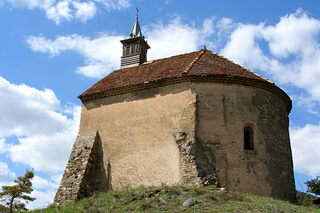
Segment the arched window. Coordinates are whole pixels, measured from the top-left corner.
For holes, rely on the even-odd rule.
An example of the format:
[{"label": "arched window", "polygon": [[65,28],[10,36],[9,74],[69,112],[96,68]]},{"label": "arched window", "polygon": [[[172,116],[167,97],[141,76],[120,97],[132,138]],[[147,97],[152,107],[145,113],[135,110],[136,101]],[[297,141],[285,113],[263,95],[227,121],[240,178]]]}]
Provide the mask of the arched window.
[{"label": "arched window", "polygon": [[252,128],[248,126],[246,126],[243,131],[244,135],[244,149],[247,150],[254,150],[253,132]]}]

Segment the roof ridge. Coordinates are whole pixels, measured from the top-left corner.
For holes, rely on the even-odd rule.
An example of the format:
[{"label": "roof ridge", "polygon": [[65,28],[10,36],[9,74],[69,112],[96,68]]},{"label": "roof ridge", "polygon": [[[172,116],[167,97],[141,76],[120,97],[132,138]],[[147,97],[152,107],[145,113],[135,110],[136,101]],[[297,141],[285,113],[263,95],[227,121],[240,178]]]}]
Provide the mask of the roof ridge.
[{"label": "roof ridge", "polygon": [[182,73],[185,74],[187,74],[192,67],[201,57],[206,51],[207,49],[204,47],[200,52],[198,55],[198,56],[195,57],[194,60],[191,61],[191,62]]},{"label": "roof ridge", "polygon": [[189,52],[187,53],[183,53],[178,55],[174,55],[167,57],[163,58],[155,59],[148,61],[147,61],[142,64],[131,67],[121,68],[118,69],[113,71],[113,72],[116,71],[120,70],[129,69],[135,67],[139,67],[141,65],[147,65],[152,63],[155,62],[168,59],[170,58],[177,57],[181,56],[186,55],[192,54],[197,52],[201,52],[203,50],[198,50],[196,51]]},{"label": "roof ridge", "polygon": [[175,55],[168,57],[163,58],[152,60],[155,61],[163,60],[175,57],[178,57],[184,55],[188,55],[193,53],[200,52],[199,50],[190,52],[186,53],[184,53],[177,55]]},{"label": "roof ridge", "polygon": [[209,51],[213,54],[218,56],[219,57],[220,57],[232,63],[233,64],[238,66],[242,68],[242,69],[247,71],[267,81],[270,83],[274,84],[275,83],[270,80],[258,74],[243,66],[235,62],[234,61],[223,56],[210,50],[207,51]]}]

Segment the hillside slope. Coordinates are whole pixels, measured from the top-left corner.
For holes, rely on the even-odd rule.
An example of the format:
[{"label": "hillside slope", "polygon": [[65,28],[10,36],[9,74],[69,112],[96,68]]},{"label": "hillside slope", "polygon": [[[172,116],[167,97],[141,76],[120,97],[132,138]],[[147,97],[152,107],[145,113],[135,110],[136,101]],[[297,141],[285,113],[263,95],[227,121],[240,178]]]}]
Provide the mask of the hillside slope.
[{"label": "hillside slope", "polygon": [[[96,194],[92,197],[83,199],[79,201],[60,206],[51,206],[46,209],[31,211],[35,213],[38,212],[48,213],[55,212],[320,212],[320,208],[316,207],[307,207],[296,205],[291,203],[270,198],[244,194],[237,192],[228,192],[224,190],[215,189],[214,187],[198,188],[189,188],[181,186],[173,186],[171,187],[163,186],[159,187],[140,188],[116,191],[111,191],[101,194]],[[188,198],[195,198],[198,203],[187,208],[182,205]]]}]

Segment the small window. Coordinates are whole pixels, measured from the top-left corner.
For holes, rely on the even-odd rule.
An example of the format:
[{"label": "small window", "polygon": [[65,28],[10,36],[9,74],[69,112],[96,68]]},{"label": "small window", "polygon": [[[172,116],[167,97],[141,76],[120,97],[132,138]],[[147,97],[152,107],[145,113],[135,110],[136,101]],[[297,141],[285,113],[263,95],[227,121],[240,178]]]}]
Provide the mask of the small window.
[{"label": "small window", "polygon": [[251,127],[247,126],[244,129],[244,149],[247,150],[254,150],[253,134],[253,131]]}]

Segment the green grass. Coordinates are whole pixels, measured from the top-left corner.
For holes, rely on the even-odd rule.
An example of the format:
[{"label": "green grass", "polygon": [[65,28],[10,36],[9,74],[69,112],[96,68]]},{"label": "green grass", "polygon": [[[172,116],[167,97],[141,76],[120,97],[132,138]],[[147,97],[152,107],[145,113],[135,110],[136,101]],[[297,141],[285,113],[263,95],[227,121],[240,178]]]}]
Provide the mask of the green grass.
[{"label": "green grass", "polygon": [[[251,195],[234,192],[220,191],[212,186],[201,188],[190,188],[182,186],[163,186],[159,187],[142,187],[134,189],[114,191],[110,191],[102,194],[96,194],[91,197],[75,202],[68,203],[60,206],[54,206],[52,205],[45,209],[31,211],[35,213],[40,212],[46,213],[65,212],[101,212],[187,212],[284,212],[320,212],[320,207],[307,207],[290,203],[286,201],[282,201],[271,198]],[[191,207],[183,207],[182,205],[185,200],[192,197],[195,198],[199,203]]]}]

